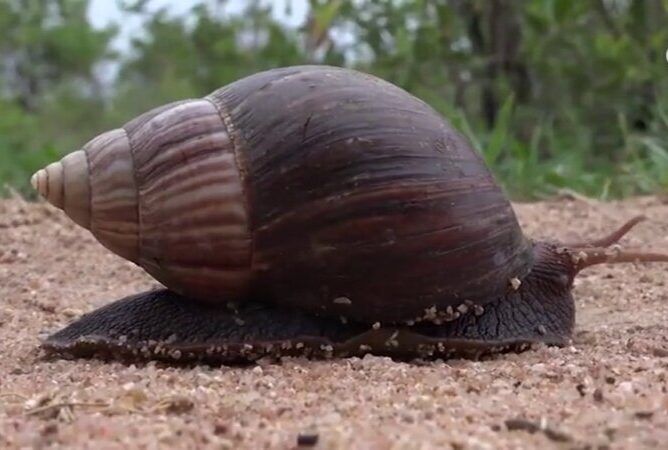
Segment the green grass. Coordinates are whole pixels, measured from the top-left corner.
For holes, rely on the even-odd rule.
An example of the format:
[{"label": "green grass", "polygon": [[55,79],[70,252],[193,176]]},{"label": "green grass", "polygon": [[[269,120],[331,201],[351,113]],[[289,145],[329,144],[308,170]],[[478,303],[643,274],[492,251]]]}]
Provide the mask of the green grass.
[{"label": "green grass", "polygon": [[[623,116],[618,119],[623,138],[620,147],[608,149],[598,156],[591,150],[587,130],[572,130],[567,134],[557,132],[552,124],[548,123],[535,126],[526,140],[517,139],[512,132],[513,100],[510,96],[502,107],[494,128],[488,134],[475,131],[465,116],[451,109],[447,114],[455,126],[467,136],[475,149],[482,155],[501,183],[513,199],[532,200],[552,197],[566,189],[595,199],[604,200],[663,192],[668,189],[668,114],[660,113],[661,121],[653,135],[631,133]],[[605,155],[623,155],[621,161]]]}]

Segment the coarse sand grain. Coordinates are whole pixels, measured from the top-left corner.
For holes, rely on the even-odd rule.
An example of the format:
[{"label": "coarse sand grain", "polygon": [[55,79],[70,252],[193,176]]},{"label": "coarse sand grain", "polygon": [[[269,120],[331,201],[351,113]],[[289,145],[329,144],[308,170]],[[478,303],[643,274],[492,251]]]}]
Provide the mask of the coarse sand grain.
[{"label": "coarse sand grain", "polygon": [[[537,347],[521,354],[506,354],[483,361],[460,360],[400,362],[373,356],[329,361],[286,359],[277,364],[262,363],[247,367],[171,367],[158,364],[128,365],[90,360],[46,360],[38,348],[40,339],[82,314],[110,301],[156,285],[143,271],[106,250],[88,234],[50,206],[13,199],[0,202],[0,448],[74,448],[117,449],[200,448],[222,449],[301,448],[340,449],[621,449],[668,448],[668,293],[666,264],[634,264],[599,266],[586,270],[576,280],[577,327],[572,345],[564,348]],[[644,197],[621,202],[601,203],[572,198],[515,206],[526,235],[570,240],[602,235],[630,217],[642,213],[651,218],[623,239],[626,245],[668,249],[668,204],[658,197]]]}]

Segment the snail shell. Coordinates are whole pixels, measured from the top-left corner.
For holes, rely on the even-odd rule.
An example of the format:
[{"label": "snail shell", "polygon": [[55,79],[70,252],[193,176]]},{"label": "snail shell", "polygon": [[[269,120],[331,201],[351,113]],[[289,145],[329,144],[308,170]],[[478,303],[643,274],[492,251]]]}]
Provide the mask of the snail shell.
[{"label": "snail shell", "polygon": [[267,71],[239,80],[203,98],[171,103],[146,113],[119,128],[100,135],[58,163],[51,164],[34,176],[33,184],[44,197],[90,231],[107,248],[144,268],[151,275],[173,291],[209,302],[243,301],[250,291],[261,290],[282,304],[325,315],[340,315],[367,322],[396,322],[421,317],[427,308],[443,309],[461,304],[466,299],[483,302],[489,293],[505,289],[509,279],[526,274],[532,257],[510,204],[480,157],[456,130],[429,106],[396,86],[366,74],[327,66],[300,66]]}]

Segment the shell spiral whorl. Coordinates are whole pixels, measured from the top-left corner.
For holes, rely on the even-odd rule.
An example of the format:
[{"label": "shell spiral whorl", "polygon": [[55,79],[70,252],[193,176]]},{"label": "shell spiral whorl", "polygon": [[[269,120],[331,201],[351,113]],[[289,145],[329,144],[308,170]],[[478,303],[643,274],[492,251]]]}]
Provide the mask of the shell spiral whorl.
[{"label": "shell spiral whorl", "polygon": [[55,162],[36,172],[31,178],[31,184],[45,199],[55,206],[64,210],[68,216],[78,224],[86,228],[90,227],[91,214],[90,203],[89,168],[87,156],[85,150],[79,150],[65,156],[61,161]]},{"label": "shell spiral whorl", "polygon": [[178,292],[205,300],[233,299],[244,294],[249,279],[250,247],[247,215],[234,153],[224,122],[215,106],[208,100],[198,99],[172,103],[150,111],[132,120],[120,128],[101,134],[73,153],[37,172],[32,178],[33,187],[50,203],[60,208],[77,223],[87,229],[106,247],[117,254],[139,265],[160,282]]}]

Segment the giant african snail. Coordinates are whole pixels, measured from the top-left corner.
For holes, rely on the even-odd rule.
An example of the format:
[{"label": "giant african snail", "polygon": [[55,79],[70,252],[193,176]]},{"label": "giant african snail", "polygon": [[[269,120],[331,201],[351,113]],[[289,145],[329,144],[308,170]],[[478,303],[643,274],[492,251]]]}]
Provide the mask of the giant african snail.
[{"label": "giant african snail", "polygon": [[412,356],[476,355],[500,350],[523,348],[535,341],[561,345],[569,339],[574,325],[573,278],[583,268],[605,262],[668,261],[668,255],[607,250],[641,219],[637,217],[606,238],[590,242],[567,244],[531,241],[523,235],[510,204],[483,161],[464,138],[426,104],[390,83],[360,72],[324,66],[296,66],[262,72],[234,82],[201,99],[176,102],[151,110],[117,129],[102,134],[73,153],[37,172],[31,182],[42,196],[88,230],[108,249],[135,263],[168,288],[124,298],[87,315],[47,339],[42,346],[52,352],[82,356],[98,355],[221,362],[283,354],[352,355],[368,352]]}]

